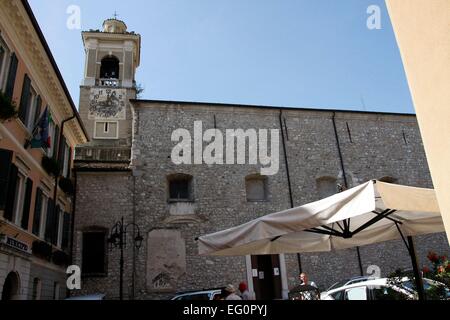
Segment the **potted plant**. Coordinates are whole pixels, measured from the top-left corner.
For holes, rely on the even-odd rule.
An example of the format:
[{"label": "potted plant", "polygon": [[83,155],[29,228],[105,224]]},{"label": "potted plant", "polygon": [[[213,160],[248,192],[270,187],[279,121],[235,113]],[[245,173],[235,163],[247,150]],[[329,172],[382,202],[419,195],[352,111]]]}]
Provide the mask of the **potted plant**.
[{"label": "potted plant", "polygon": [[434,280],[445,285],[450,289],[450,262],[446,256],[440,256],[434,252],[429,252],[427,258],[431,264],[431,268],[425,266],[422,270],[425,277]]},{"label": "potted plant", "polygon": [[17,117],[18,113],[15,105],[13,101],[12,101],[1,92],[0,93],[0,120],[4,121],[13,118]]},{"label": "potted plant", "polygon": [[53,159],[49,157],[45,156],[42,159],[42,166],[47,173],[54,176],[58,176],[60,171],[60,168],[58,162]]},{"label": "potted plant", "polygon": [[63,177],[61,177],[59,181],[59,187],[68,195],[72,195],[76,192],[75,191],[74,185],[71,179]]}]

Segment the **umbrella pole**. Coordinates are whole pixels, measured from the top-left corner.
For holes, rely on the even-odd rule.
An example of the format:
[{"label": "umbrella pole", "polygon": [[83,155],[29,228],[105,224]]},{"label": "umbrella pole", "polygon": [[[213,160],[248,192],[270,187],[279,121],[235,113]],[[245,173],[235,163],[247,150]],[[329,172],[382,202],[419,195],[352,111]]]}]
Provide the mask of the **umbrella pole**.
[{"label": "umbrella pole", "polygon": [[361,256],[360,251],[360,247],[358,247],[360,246],[356,247],[357,254],[359,266],[361,276],[364,276],[364,271],[363,269]]},{"label": "umbrella pole", "polygon": [[408,249],[410,256],[413,268],[414,276],[416,284],[418,294],[419,298],[421,301],[425,300],[425,296],[424,292],[423,281],[421,274],[420,274],[418,265],[416,252],[415,250],[413,238],[410,236],[407,237],[408,243]]}]

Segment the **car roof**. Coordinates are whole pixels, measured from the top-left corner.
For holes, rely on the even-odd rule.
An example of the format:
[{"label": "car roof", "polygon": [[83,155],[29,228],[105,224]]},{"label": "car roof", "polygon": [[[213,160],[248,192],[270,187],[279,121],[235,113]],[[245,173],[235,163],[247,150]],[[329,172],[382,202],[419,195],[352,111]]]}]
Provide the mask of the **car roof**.
[{"label": "car roof", "polygon": [[[343,290],[349,289],[362,286],[387,286],[388,284],[388,278],[375,278],[377,279],[372,279],[362,282],[355,283],[343,286],[330,290],[324,293],[330,294]],[[412,280],[407,277],[403,277],[401,281],[403,282],[405,281]],[[429,279],[423,279],[426,281]]]},{"label": "car roof", "polygon": [[93,295],[77,296],[71,297],[64,300],[103,300],[105,298],[105,294],[91,294]]},{"label": "car roof", "polygon": [[187,291],[177,292],[176,294],[177,296],[181,295],[192,294],[204,293],[220,291],[226,288],[224,287],[221,287],[217,288],[206,289],[196,290]]}]

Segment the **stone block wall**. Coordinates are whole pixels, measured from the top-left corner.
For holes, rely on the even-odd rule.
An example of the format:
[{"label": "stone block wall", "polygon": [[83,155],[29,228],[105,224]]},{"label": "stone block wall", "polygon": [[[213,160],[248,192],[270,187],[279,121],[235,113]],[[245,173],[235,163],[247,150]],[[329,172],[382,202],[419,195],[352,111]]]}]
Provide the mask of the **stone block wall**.
[{"label": "stone block wall", "polygon": [[[183,127],[193,133],[194,121],[203,121],[203,131],[214,128],[223,132],[227,129],[284,129],[286,149],[294,206],[321,199],[316,180],[322,177],[334,178],[341,186],[345,184],[333,122],[334,116],[348,188],[372,179],[391,177],[401,184],[432,188],[431,180],[415,116],[372,113],[342,112],[311,110],[245,107],[235,106],[142,101],[133,103],[132,173],[80,173],[78,178],[76,224],[76,259],[80,263],[81,231],[92,226],[109,227],[123,215],[130,221],[134,218],[145,238],[143,245],[136,257],[135,286],[137,299],[168,299],[177,291],[217,287],[246,280],[247,269],[245,257],[199,257],[195,237],[235,226],[267,214],[291,208],[285,157],[280,143],[280,168],[276,175],[268,177],[268,200],[259,202],[246,202],[245,177],[259,173],[260,165],[174,165],[171,159],[171,152],[176,143],[171,141],[172,131]],[[344,278],[359,275],[360,269],[355,248],[336,252],[301,255],[302,268],[323,289]],[[410,268],[410,261],[402,241],[392,241],[360,248],[363,273],[371,272],[373,265],[378,266],[382,275],[386,275],[400,267]],[[118,290],[117,253],[110,253],[108,257],[108,278],[85,279],[83,292],[108,292],[108,297],[116,299]],[[183,206],[168,202],[168,176],[181,173],[192,176],[194,202]],[[446,253],[450,250],[444,235],[430,235],[416,239],[418,255],[423,264],[428,249]],[[288,253],[285,257],[289,289],[296,285],[299,269],[298,256]],[[129,247],[126,253],[126,282],[130,290],[133,251]]]}]

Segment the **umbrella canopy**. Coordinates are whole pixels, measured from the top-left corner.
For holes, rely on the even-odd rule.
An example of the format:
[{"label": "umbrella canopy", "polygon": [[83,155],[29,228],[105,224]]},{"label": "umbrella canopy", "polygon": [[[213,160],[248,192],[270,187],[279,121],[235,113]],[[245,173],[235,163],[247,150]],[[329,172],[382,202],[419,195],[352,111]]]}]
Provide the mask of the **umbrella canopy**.
[{"label": "umbrella canopy", "polygon": [[320,252],[343,249],[396,239],[408,237],[445,231],[437,200],[434,190],[396,185],[373,180],[343,192],[321,200],[295,208],[268,215],[230,229],[207,235],[198,238],[199,255],[230,256],[312,252]]}]

